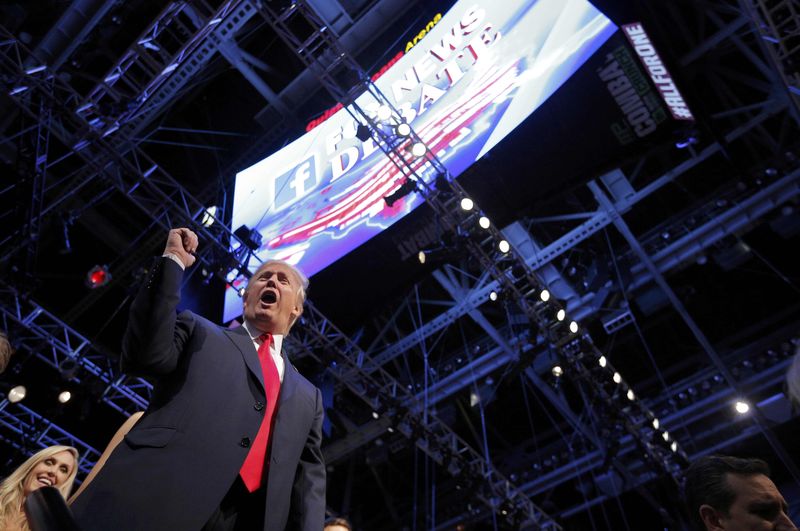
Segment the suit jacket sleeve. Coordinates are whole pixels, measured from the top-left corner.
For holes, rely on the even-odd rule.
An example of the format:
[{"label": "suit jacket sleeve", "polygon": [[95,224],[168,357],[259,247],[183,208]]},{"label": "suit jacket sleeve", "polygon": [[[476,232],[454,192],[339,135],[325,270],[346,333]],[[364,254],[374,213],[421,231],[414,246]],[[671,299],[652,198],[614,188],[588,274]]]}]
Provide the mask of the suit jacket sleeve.
[{"label": "suit jacket sleeve", "polygon": [[150,273],[131,305],[129,321],[123,340],[121,364],[124,372],[146,376],[162,376],[170,373],[176,368],[183,348],[191,334],[194,326],[194,316],[189,312],[184,312],[179,316],[175,313],[180,300],[180,289],[184,271],[170,258],[160,258],[155,261]]},{"label": "suit jacket sleeve", "polygon": [[298,529],[304,531],[318,531],[323,528],[324,524],[326,500],[325,496],[326,482],[326,472],[321,449],[323,414],[322,398],[320,391],[316,388],[315,405],[315,417],[304,448],[300,460],[292,491],[290,523],[287,529]]}]

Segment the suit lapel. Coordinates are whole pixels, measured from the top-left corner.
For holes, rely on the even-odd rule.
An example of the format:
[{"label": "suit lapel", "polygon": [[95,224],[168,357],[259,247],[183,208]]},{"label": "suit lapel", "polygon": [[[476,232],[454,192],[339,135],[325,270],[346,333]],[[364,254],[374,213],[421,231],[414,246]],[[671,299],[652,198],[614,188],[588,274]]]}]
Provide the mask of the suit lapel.
[{"label": "suit lapel", "polygon": [[282,349],[281,355],[284,361],[284,374],[278,403],[280,408],[284,408],[294,394],[296,390],[298,374],[286,355],[285,350]]},{"label": "suit lapel", "polygon": [[235,329],[226,329],[225,333],[241,353],[246,365],[251,372],[255,376],[261,387],[264,391],[264,384],[262,371],[257,352],[252,340],[244,327],[241,326]]}]

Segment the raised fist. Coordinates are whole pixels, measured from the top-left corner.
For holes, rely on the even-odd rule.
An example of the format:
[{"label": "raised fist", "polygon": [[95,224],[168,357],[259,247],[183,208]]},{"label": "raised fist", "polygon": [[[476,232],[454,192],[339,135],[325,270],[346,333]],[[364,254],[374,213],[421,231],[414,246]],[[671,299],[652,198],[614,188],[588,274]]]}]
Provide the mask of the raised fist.
[{"label": "raised fist", "polygon": [[169,230],[168,238],[165,247],[164,254],[171,253],[179,258],[185,267],[189,267],[195,263],[196,259],[194,255],[198,247],[198,237],[194,232],[187,228],[178,228]]}]

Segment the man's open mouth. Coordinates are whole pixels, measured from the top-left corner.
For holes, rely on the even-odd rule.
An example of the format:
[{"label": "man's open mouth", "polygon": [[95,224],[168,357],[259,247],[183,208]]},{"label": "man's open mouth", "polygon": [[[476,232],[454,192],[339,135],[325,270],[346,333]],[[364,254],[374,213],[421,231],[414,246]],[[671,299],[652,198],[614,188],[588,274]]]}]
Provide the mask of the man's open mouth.
[{"label": "man's open mouth", "polygon": [[261,294],[260,300],[264,303],[268,304],[272,304],[276,302],[277,301],[277,297],[275,292],[271,291],[266,291]]}]

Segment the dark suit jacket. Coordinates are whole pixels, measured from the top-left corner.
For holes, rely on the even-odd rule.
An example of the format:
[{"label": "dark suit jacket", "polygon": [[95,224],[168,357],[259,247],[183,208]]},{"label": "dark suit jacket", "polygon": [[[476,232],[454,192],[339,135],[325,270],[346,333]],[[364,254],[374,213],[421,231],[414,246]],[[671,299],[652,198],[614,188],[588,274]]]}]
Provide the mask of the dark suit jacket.
[{"label": "dark suit jacket", "polygon": [[[132,305],[129,325],[123,342],[122,363],[124,371],[155,378],[154,392],[148,410],[111,455],[104,468],[71,507],[84,531],[116,531],[199,530],[212,514],[236,478],[266,411],[262,372],[255,347],[244,328],[226,329],[188,311],[176,314],[183,272],[170,258],[160,258]],[[320,448],[323,411],[320,391],[297,372],[283,353],[285,368],[273,430],[267,480],[264,531],[291,529],[321,531],[325,507],[325,469]]]}]

